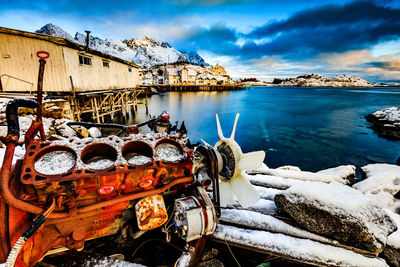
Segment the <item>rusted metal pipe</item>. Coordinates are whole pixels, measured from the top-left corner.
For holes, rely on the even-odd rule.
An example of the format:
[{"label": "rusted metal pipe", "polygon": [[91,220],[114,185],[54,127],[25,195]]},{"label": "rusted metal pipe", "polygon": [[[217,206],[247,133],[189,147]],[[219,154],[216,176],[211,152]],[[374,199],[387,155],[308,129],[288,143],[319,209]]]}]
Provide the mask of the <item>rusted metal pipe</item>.
[{"label": "rusted metal pipe", "polygon": [[[39,60],[40,65],[39,66],[38,80],[37,87],[37,102],[38,108],[37,106],[36,122],[42,122],[42,104],[43,84],[44,70],[46,62],[46,60],[49,56],[49,53],[45,51],[39,51],[38,50],[37,55],[40,59]],[[41,139],[44,141],[45,139],[45,135],[43,125],[42,123],[39,130],[40,130]]]},{"label": "rusted metal pipe", "polygon": [[[36,206],[25,202],[14,197],[9,188],[10,174],[11,164],[12,160],[12,156],[15,148],[15,144],[11,143],[9,147],[8,145],[5,155],[5,160],[8,155],[11,159],[7,169],[5,165],[8,163],[4,162],[3,165],[0,176],[1,180],[1,186],[2,194],[8,205],[12,206],[18,209],[26,211],[30,213],[37,214],[41,214],[44,212],[42,208]],[[84,213],[109,206],[145,197],[151,195],[155,194],[159,194],[174,186],[178,184],[192,182],[194,177],[190,176],[188,177],[179,178],[164,186],[158,189],[146,191],[138,193],[134,193],[121,197],[94,204],[78,209],[77,212],[79,214]],[[54,212],[49,214],[48,218],[54,219],[58,219],[70,216],[68,212]]]}]

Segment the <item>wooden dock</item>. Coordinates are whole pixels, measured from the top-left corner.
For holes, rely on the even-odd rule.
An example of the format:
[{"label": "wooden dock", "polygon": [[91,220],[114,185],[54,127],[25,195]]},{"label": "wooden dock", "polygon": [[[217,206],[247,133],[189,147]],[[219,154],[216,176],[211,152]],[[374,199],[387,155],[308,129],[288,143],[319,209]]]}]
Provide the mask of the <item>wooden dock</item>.
[{"label": "wooden dock", "polygon": [[174,84],[170,85],[154,85],[151,87],[161,88],[159,89],[163,91],[182,92],[186,92],[205,91],[229,91],[242,90],[246,89],[242,86],[238,85],[197,85],[177,84]]},{"label": "wooden dock", "polygon": [[[129,111],[136,112],[138,105],[145,105],[147,112],[148,110],[148,102],[147,95],[143,90],[135,88],[128,88],[126,89],[110,90],[90,92],[80,92],[68,97],[74,114],[74,119],[80,121],[83,114],[90,113],[93,120],[98,123],[103,123],[108,115],[112,121],[114,118],[116,112],[121,112],[125,120],[127,118]],[[138,99],[138,95],[143,95],[143,99]]]}]

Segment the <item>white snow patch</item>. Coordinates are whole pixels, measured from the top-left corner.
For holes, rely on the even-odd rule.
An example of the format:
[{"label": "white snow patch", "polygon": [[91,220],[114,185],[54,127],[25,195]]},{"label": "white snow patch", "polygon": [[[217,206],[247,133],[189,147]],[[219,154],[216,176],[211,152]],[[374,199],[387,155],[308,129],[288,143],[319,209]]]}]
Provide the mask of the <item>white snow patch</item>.
[{"label": "white snow patch", "polygon": [[367,194],[374,199],[376,203],[382,207],[389,208],[395,211],[400,207],[400,201],[393,196],[400,191],[400,166],[393,165],[387,164],[371,164],[361,168],[366,175],[366,179],[357,183],[353,185],[353,188],[357,189],[363,193]]},{"label": "white snow patch", "polygon": [[348,182],[347,177],[355,175],[355,166],[351,165],[347,165],[345,166],[341,166],[334,168],[323,170],[316,173],[309,172],[305,171],[301,171],[289,169],[290,170],[284,169],[270,169],[263,171],[263,174],[268,175],[277,176],[285,178],[296,179],[306,181],[322,182],[327,183],[334,181],[339,182],[343,184],[347,184]]},{"label": "white snow patch", "polygon": [[387,236],[393,230],[386,228],[390,225],[383,225],[377,222],[378,219],[383,217],[386,215],[384,210],[375,203],[375,201],[368,196],[353,188],[336,182],[332,182],[329,184],[317,182],[304,182],[293,185],[282,194],[292,203],[312,203],[313,206],[342,218],[345,217],[347,220],[362,224],[368,232],[381,242],[376,242],[376,247],[381,247],[380,243],[385,244]]},{"label": "white snow patch", "polygon": [[76,161],[76,157],[73,153],[66,151],[54,151],[44,155],[35,162],[34,167],[36,171],[42,174],[47,175],[56,175],[65,173],[69,170],[75,165]]},{"label": "white snow patch", "polygon": [[178,147],[172,144],[166,143],[165,143],[158,145],[155,149],[155,153],[163,160],[171,162],[179,161],[183,156],[181,152]]},{"label": "white snow patch", "polygon": [[139,165],[144,165],[152,161],[152,158],[142,155],[135,155],[129,159],[128,162],[129,164],[136,165],[141,166]]},{"label": "white snow patch", "polygon": [[400,121],[400,107],[389,107],[372,113],[372,115],[379,119],[379,120],[392,122],[395,123],[399,123]]},{"label": "white snow patch", "polygon": [[400,215],[396,213],[395,213],[389,209],[385,209],[385,210],[387,213],[396,224],[397,226],[397,230],[388,236],[387,243],[387,245],[397,249],[400,249]]},{"label": "white snow patch", "polygon": [[323,244],[310,240],[286,236],[286,235],[255,230],[241,229],[236,227],[223,225],[218,225],[216,230],[214,236],[219,239],[241,244],[252,247],[263,249],[267,251],[288,255],[293,258],[305,261],[311,261],[320,263],[322,265],[349,266],[360,266],[364,267],[369,266],[373,267],[384,266],[388,266],[385,261],[379,258],[369,258],[351,251],[345,249]]},{"label": "white snow patch", "polygon": [[236,224],[268,231],[280,233],[302,238],[312,239],[320,242],[336,244],[338,242],[329,239],[309,232],[295,227],[284,222],[270,215],[266,215],[251,211],[243,210],[222,209],[221,214],[220,221],[225,222]]}]

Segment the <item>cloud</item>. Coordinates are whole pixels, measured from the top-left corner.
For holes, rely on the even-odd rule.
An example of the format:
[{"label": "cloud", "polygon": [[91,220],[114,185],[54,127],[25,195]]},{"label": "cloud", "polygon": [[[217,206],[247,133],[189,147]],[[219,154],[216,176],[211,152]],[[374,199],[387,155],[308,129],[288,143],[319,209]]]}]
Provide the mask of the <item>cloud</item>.
[{"label": "cloud", "polygon": [[321,53],[334,52],[341,52],[365,48],[377,43],[399,37],[400,19],[400,9],[396,9],[384,6],[380,6],[373,2],[369,1],[359,1],[343,5],[336,5],[331,4],[311,9],[304,10],[293,15],[286,20],[269,22],[262,26],[256,28],[245,36],[254,40],[269,38],[271,40],[260,45],[250,41],[243,48],[244,54],[260,53],[267,55],[272,55],[281,54],[286,58],[308,58]]}]

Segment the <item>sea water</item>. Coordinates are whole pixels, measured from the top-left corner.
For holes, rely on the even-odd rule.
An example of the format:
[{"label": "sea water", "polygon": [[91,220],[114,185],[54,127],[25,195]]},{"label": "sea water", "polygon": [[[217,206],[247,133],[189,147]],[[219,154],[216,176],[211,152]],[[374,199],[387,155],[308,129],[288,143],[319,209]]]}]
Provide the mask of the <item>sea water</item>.
[{"label": "sea water", "polygon": [[[171,92],[152,96],[149,100],[149,110],[152,115],[157,115],[166,109],[171,115],[171,123],[184,120],[190,140],[194,143],[203,139],[212,145],[219,141],[216,128],[215,113],[219,114],[224,134],[229,137],[231,132],[236,112],[240,114],[235,138],[244,152],[260,150],[266,151],[265,163],[272,168],[284,165],[295,165],[304,170],[316,171],[334,166],[346,164],[353,164],[359,167],[374,162],[384,162],[393,164],[400,155],[400,141],[392,141],[379,137],[372,129],[368,128],[370,125],[363,116],[383,108],[393,106],[400,106],[400,88],[315,88],[293,87],[252,87],[246,90],[226,92]],[[144,121],[148,118],[143,107],[139,107],[135,117],[131,117],[125,124],[131,124]]]}]

